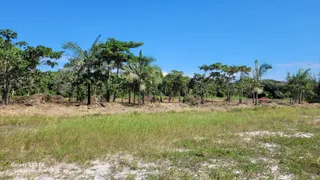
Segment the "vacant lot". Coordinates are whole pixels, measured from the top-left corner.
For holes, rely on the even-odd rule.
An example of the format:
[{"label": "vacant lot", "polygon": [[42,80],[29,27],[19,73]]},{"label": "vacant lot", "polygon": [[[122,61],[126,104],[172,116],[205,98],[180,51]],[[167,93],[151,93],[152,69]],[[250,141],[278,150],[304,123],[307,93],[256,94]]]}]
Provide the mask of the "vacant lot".
[{"label": "vacant lot", "polygon": [[97,105],[88,106],[84,105],[74,104],[66,105],[62,105],[50,103],[39,104],[39,105],[28,106],[21,104],[16,104],[8,106],[0,106],[0,115],[13,116],[44,116],[48,117],[67,116],[74,116],[97,115],[107,115],[116,114],[135,113],[139,112],[144,113],[164,112],[168,112],[195,111],[224,111],[230,109],[250,107],[253,107],[252,103],[244,104],[229,104],[227,107],[222,100],[218,102],[215,102],[215,104],[209,103],[197,106],[189,106],[185,104],[176,102],[177,103],[147,103],[140,107],[136,105],[125,103],[105,103],[104,107]]},{"label": "vacant lot", "polygon": [[6,178],[73,179],[169,179],[232,179],[233,177],[241,179],[264,179],[268,178],[285,179],[316,179],[320,177],[320,109],[315,107],[260,107],[256,108],[238,108],[220,111],[208,107],[205,112],[192,108],[182,112],[156,112],[152,113],[132,112],[110,115],[95,113],[79,116],[65,116],[65,114],[53,116],[39,115],[34,114],[26,115],[20,112],[12,113],[13,109],[1,111],[0,122],[0,179]]}]

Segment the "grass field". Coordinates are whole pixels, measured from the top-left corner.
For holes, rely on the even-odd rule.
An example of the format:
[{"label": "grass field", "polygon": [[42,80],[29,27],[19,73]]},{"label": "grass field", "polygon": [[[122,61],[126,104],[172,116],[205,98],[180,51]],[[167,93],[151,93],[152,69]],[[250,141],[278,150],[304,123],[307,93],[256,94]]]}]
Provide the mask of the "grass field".
[{"label": "grass field", "polygon": [[[75,178],[148,179],[260,179],[319,179],[320,175],[320,108],[302,107],[260,107],[256,108],[233,109],[226,112],[216,111],[200,112],[196,111],[157,113],[136,113],[112,115],[92,115],[75,117],[19,116],[0,116],[0,178],[22,178],[49,177],[64,179]],[[44,167],[34,167],[28,166],[28,162],[44,163]],[[11,166],[17,164],[22,166]]]}]

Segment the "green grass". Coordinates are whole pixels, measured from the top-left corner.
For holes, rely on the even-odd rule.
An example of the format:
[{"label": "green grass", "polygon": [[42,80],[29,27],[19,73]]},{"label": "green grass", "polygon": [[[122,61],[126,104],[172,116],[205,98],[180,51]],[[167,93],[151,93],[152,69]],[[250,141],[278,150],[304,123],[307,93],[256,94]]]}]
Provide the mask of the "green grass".
[{"label": "green grass", "polygon": [[[103,157],[109,154],[120,152],[137,155],[146,161],[169,160],[175,167],[155,177],[150,176],[151,179],[170,179],[170,177],[179,177],[188,179],[191,175],[178,169],[190,169],[196,173],[199,169],[199,164],[209,162],[214,159],[220,162],[229,163],[230,166],[207,170],[210,178],[227,178],[236,176],[233,170],[240,170],[243,178],[253,178],[258,176],[259,172],[267,171],[267,164],[263,162],[254,162],[250,160],[262,157],[278,160],[282,171],[301,177],[320,176],[320,150],[320,128],[309,123],[320,114],[320,109],[314,108],[298,108],[290,107],[272,108],[262,107],[250,109],[236,109],[225,112],[198,112],[194,111],[186,112],[154,113],[148,114],[142,113],[102,116],[103,115],[76,117],[34,117],[0,116],[0,168],[4,169],[8,167],[11,162],[43,161],[45,159],[55,159],[59,161],[76,162],[81,163]],[[274,136],[270,137],[253,137],[251,142],[245,141],[235,133],[250,131],[266,131],[292,133],[293,129],[298,132],[308,132],[316,135],[310,138],[291,138]],[[274,143],[280,146],[279,152],[272,153],[261,147],[258,143]],[[175,149],[186,149],[187,151],[175,151]]]}]

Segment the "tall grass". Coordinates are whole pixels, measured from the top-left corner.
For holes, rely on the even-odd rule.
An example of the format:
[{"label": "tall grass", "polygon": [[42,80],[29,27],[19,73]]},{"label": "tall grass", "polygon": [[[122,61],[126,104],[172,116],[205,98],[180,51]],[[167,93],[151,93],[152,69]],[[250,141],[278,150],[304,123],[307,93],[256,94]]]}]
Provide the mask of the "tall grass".
[{"label": "tall grass", "polygon": [[39,116],[29,117],[13,117],[0,116],[0,126],[2,130],[0,133],[0,162],[3,164],[18,160],[25,161],[39,160],[45,158],[52,158],[65,161],[84,161],[101,157],[108,154],[121,151],[132,152],[136,152],[151,149],[171,148],[176,140],[188,139],[196,137],[215,138],[222,134],[229,134],[247,131],[261,130],[278,131],[285,131],[287,127],[300,129],[305,127],[301,124],[302,116],[306,115],[315,116],[320,113],[320,109],[312,108],[303,108],[283,107],[281,108],[268,108],[238,109],[226,112],[198,112],[194,111],[188,112],[150,113],[152,114],[137,113],[117,115],[106,115],[75,117],[43,117]]}]

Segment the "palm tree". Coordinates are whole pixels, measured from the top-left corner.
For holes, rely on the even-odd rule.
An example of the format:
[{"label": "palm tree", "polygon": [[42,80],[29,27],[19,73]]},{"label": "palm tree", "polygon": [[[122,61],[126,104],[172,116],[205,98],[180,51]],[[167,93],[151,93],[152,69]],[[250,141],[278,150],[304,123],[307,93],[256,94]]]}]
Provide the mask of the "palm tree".
[{"label": "palm tree", "polygon": [[312,81],[313,79],[311,75],[310,74],[310,70],[312,69],[302,70],[304,69],[299,69],[297,73],[298,74],[293,74],[291,77],[289,73],[287,79],[288,83],[288,87],[290,87],[291,95],[296,98],[294,99],[299,101],[297,102],[300,104],[301,104],[303,96],[306,94],[309,94],[314,95],[314,93],[312,90]]},{"label": "palm tree", "polygon": [[143,55],[141,50],[138,57],[132,55],[128,62],[127,63],[127,67],[124,69],[131,75],[129,75],[133,81],[137,82],[138,90],[138,104],[140,107],[141,103],[141,95],[143,95],[142,93],[146,91],[146,82],[150,72],[153,67],[149,64],[151,64],[151,62],[155,61],[153,58],[144,56]]},{"label": "palm tree", "polygon": [[63,45],[63,49],[70,50],[73,54],[76,57],[70,62],[70,66],[71,66],[78,71],[78,78],[82,77],[85,81],[87,86],[87,104],[91,106],[91,85],[93,80],[91,74],[94,69],[92,68],[94,63],[97,58],[97,55],[100,50],[100,47],[98,46],[98,42],[101,35],[99,35],[88,50],[84,50],[77,44],[73,42],[68,42]]},{"label": "palm tree", "polygon": [[267,64],[265,63],[259,66],[259,64],[258,60],[255,60],[255,66],[253,70],[254,86],[253,95],[253,99],[255,99],[255,105],[259,104],[258,103],[258,94],[262,92],[260,81],[262,77],[268,70],[272,69],[272,66],[269,64]]},{"label": "palm tree", "polygon": [[148,71],[148,75],[146,79],[147,89],[150,96],[151,93],[152,97],[152,98],[151,102],[155,102],[157,98],[155,97],[161,93],[159,90],[159,85],[161,85],[163,81],[164,76],[163,75],[161,68],[158,66],[152,66]]}]

